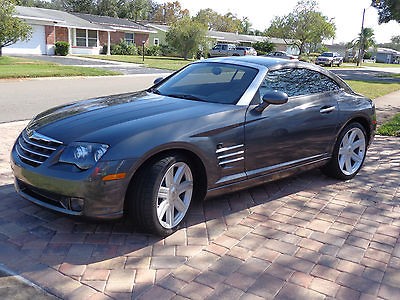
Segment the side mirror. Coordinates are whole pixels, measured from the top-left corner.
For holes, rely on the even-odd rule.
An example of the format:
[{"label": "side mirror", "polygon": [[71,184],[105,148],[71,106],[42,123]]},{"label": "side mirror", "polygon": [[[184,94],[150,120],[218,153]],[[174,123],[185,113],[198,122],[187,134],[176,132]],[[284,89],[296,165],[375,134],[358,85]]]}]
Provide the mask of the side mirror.
[{"label": "side mirror", "polygon": [[288,99],[288,95],[285,93],[280,91],[274,90],[268,90],[263,96],[262,98],[263,102],[254,109],[258,112],[261,112],[267,107],[272,104],[273,105],[281,105],[287,103]]},{"label": "side mirror", "polygon": [[163,77],[158,77],[160,78],[156,78],[153,83],[156,84],[157,84],[163,80],[165,78]]}]

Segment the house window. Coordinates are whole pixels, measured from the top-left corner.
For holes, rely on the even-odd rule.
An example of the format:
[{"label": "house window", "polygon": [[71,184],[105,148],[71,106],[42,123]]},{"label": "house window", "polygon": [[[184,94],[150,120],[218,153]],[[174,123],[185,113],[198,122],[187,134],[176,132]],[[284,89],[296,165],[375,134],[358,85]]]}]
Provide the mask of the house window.
[{"label": "house window", "polygon": [[154,46],[159,46],[160,42],[159,43],[159,38],[154,38],[153,42]]},{"label": "house window", "polygon": [[97,47],[97,42],[98,38],[97,31],[93,30],[80,29],[76,29],[76,46],[85,47]]},{"label": "house window", "polygon": [[129,44],[134,44],[134,33],[125,33],[125,42]]},{"label": "house window", "polygon": [[86,47],[86,30],[84,29],[76,29],[76,46]]}]

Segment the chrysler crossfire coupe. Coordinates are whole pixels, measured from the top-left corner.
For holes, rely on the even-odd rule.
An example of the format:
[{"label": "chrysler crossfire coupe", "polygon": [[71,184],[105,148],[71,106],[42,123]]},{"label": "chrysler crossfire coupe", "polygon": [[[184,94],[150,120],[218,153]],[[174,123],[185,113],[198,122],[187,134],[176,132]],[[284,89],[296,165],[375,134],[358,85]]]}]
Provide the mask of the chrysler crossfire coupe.
[{"label": "chrysler crossfire coupe", "polygon": [[370,99],[356,93],[340,78],[316,65],[274,58],[248,56],[244,57],[216,58],[194,62],[165,78],[156,80],[152,87],[144,91],[109,96],[77,102],[53,108],[37,115],[20,134],[12,150],[11,161],[17,192],[23,197],[39,205],[65,214],[100,219],[116,219],[125,214],[144,230],[163,236],[169,235],[181,225],[193,201],[234,191],[288,176],[300,171],[318,167],[326,174],[342,180],[349,180],[358,173],[365,159],[367,149],[373,138],[376,126],[374,105]]}]

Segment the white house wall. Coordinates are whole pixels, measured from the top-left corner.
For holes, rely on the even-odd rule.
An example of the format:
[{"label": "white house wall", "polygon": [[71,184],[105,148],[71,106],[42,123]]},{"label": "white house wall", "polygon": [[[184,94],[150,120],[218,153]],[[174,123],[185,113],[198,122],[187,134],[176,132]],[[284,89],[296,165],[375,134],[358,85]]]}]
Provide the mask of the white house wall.
[{"label": "white house wall", "polygon": [[41,25],[31,25],[33,30],[31,40],[21,42],[21,41],[9,46],[2,49],[3,54],[46,54],[47,51],[45,33],[45,26]]}]

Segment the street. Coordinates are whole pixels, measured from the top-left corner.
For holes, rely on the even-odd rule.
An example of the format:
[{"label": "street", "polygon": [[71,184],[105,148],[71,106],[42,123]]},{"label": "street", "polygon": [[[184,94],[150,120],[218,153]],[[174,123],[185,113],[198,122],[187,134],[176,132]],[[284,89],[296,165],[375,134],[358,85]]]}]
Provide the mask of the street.
[{"label": "street", "polygon": [[92,77],[51,78],[25,79],[14,79],[0,80],[0,123],[13,121],[30,119],[37,114],[49,108],[78,100],[121,93],[131,92],[145,89],[151,86],[154,80],[159,77],[167,76],[169,74],[156,74],[146,74],[122,76]]}]

